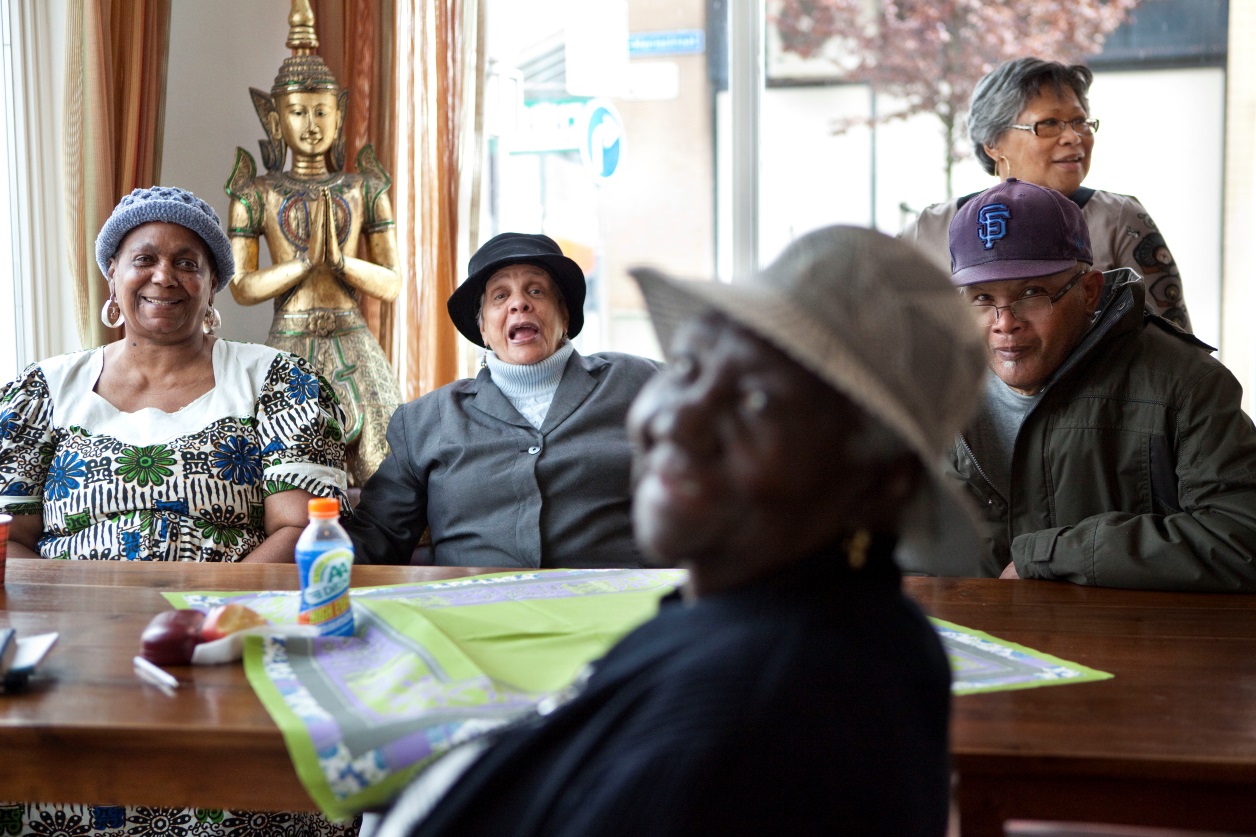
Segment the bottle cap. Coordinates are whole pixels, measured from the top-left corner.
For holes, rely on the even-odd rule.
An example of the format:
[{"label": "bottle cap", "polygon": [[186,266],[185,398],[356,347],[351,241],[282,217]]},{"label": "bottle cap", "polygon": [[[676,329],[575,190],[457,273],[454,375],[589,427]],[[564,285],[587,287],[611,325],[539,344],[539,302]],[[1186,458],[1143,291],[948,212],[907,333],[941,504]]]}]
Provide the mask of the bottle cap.
[{"label": "bottle cap", "polygon": [[308,501],[308,512],[311,517],[318,517],[322,518],[339,516],[340,508],[338,500],[331,498],[313,498]]}]

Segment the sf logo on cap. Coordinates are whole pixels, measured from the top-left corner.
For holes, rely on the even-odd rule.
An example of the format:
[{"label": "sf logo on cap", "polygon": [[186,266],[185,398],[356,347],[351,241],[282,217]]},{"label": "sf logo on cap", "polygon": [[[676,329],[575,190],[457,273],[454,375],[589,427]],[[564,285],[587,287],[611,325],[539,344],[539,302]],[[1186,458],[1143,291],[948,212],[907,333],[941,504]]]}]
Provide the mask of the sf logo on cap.
[{"label": "sf logo on cap", "polygon": [[985,249],[991,249],[995,242],[1006,236],[1007,232],[1006,220],[1010,218],[1010,213],[1006,205],[1001,203],[997,203],[983,206],[978,213],[978,236],[984,243]]}]

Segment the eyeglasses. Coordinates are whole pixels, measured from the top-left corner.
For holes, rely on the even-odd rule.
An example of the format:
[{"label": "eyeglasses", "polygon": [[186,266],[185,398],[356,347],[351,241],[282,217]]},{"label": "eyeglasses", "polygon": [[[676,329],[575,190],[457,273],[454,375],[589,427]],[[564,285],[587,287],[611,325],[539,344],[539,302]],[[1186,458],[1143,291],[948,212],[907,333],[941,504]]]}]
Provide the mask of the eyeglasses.
[{"label": "eyeglasses", "polygon": [[1047,318],[1053,309],[1053,305],[1066,295],[1083,276],[1091,271],[1087,268],[1079,272],[1054,295],[1039,294],[1019,299],[1009,305],[999,306],[987,301],[974,300],[969,305],[980,325],[989,326],[999,321],[1001,310],[1008,310],[1013,317],[1023,322],[1034,322]]},{"label": "eyeglasses", "polygon": [[1097,132],[1099,128],[1099,119],[1078,118],[1071,120],[1046,119],[1036,122],[1031,125],[1014,124],[1008,127],[1020,130],[1028,131],[1039,137],[1048,138],[1054,138],[1060,136],[1067,126],[1080,136],[1089,136]]}]

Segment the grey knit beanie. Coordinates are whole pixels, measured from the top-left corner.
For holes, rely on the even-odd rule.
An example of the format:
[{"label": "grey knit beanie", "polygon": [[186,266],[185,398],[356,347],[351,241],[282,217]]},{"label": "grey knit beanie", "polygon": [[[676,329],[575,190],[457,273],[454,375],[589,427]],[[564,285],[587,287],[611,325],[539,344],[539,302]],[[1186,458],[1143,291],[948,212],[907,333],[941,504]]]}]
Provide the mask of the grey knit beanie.
[{"label": "grey knit beanie", "polygon": [[222,290],[234,275],[234,261],[230,242],[223,230],[218,216],[212,207],[189,191],[176,187],[153,186],[146,189],[135,189],[118,203],[97,237],[95,250],[97,262],[102,274],[108,277],[108,266],[123,239],[133,228],[149,222],[160,221],[178,224],[196,233],[205,243],[214,259],[217,275],[216,291]]}]

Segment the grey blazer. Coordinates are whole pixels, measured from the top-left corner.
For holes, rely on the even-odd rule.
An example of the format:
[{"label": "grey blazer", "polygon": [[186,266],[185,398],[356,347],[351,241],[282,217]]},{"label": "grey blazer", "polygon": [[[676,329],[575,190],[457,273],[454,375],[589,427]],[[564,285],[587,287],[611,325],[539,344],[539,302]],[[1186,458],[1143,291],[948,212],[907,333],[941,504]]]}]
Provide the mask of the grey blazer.
[{"label": "grey blazer", "polygon": [[631,452],[625,429],[626,412],[643,385],[660,367],[656,362],[627,354],[603,353],[585,357],[572,353],[541,429],[537,431],[515,408],[492,381],[486,368],[474,379],[459,380],[399,407],[392,418],[386,435],[392,452],[362,490],[361,501],[348,525],[359,563],[407,564],[420,536],[430,526],[435,564],[451,566],[512,567],[640,567],[642,559],[631,533],[629,480]]}]

